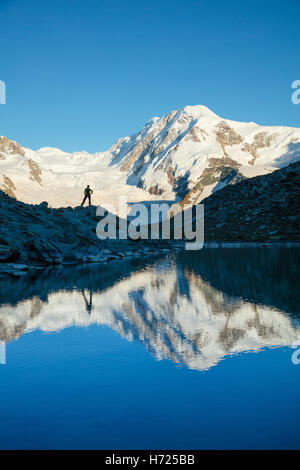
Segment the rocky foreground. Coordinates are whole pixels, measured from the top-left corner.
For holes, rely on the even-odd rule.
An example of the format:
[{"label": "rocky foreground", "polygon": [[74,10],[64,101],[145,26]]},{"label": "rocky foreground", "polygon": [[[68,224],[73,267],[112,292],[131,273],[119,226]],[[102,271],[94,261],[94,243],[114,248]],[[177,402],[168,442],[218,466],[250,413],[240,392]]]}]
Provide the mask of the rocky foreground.
[{"label": "rocky foreground", "polygon": [[54,209],[48,207],[46,202],[39,205],[29,205],[10,197],[4,193],[0,191],[0,272],[21,269],[23,262],[25,268],[29,266],[43,266],[66,263],[105,262],[126,257],[132,257],[164,251],[169,251],[166,243],[152,241],[148,243],[144,242],[128,240],[99,240],[96,234],[97,223],[100,221],[100,217],[96,216],[96,206],[85,207]]}]

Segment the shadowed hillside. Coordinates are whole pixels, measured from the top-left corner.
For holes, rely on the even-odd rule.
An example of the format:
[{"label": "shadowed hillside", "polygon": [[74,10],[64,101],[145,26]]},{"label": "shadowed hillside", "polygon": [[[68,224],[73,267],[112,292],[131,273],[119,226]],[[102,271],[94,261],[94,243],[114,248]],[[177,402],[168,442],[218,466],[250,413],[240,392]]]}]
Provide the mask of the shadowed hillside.
[{"label": "shadowed hillside", "polygon": [[205,207],[205,241],[300,241],[300,161],[268,175],[264,175],[241,181],[233,186],[229,185],[202,201]]}]

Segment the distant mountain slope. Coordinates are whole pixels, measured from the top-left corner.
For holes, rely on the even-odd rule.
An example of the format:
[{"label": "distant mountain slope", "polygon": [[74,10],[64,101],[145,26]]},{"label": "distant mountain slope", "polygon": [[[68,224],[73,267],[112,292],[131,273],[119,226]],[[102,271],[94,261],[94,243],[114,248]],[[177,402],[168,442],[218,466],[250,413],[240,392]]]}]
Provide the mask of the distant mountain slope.
[{"label": "distant mountain slope", "polygon": [[228,184],[234,184],[246,178],[268,173],[300,159],[300,129],[295,128],[262,126],[252,123],[240,123],[221,118],[204,106],[188,106],[177,111],[173,111],[162,118],[154,118],[147,122],[141,131],[131,136],[119,139],[108,151],[91,154],[84,152],[67,153],[55,148],[45,147],[35,151],[21,147],[18,143],[0,136],[0,188],[11,196],[28,203],[39,203],[45,200],[53,207],[68,206],[77,206],[81,201],[83,188],[88,182],[94,190],[94,203],[105,206],[109,204],[118,205],[119,196],[127,196],[131,202],[155,199],[173,200],[191,204],[198,202]]},{"label": "distant mountain slope", "polygon": [[64,152],[59,149],[46,147],[35,151],[21,147],[15,142],[3,137],[0,140],[0,188],[7,194],[29,204],[38,204],[46,200],[52,207],[78,206],[83,200],[83,190],[89,183],[94,190],[93,199],[93,204],[107,206],[111,204],[118,207],[119,196],[127,196],[129,201],[136,201],[154,199],[147,191],[126,184],[126,178],[118,169],[109,165],[103,154],[97,154],[93,155],[86,152],[76,152],[72,154]]}]

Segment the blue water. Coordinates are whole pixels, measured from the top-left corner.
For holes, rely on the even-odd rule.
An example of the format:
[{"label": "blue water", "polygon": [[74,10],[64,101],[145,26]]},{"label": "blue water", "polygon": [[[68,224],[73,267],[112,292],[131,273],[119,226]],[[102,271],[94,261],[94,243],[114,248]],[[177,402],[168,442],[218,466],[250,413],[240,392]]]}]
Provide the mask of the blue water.
[{"label": "blue water", "polygon": [[[112,263],[111,268],[97,266],[50,270],[16,278],[0,279],[0,337],[2,341],[2,363],[0,367],[0,449],[170,449],[296,449],[300,447],[300,404],[299,400],[300,366],[292,363],[292,343],[300,338],[299,296],[296,276],[299,265],[299,251],[294,249],[222,250],[180,254],[164,258]],[[4,362],[3,349],[5,343],[6,358]]]}]

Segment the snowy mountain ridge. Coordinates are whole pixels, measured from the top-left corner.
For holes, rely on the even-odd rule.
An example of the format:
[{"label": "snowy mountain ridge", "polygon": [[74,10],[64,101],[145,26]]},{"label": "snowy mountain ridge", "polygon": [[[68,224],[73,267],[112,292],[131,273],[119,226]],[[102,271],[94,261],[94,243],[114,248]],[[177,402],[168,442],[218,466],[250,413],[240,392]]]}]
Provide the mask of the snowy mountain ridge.
[{"label": "snowy mountain ridge", "polygon": [[261,126],[253,122],[244,123],[223,119],[204,106],[187,106],[179,110],[171,112],[161,118],[155,117],[149,120],[139,132],[131,136],[119,139],[109,150],[92,154],[85,152],[68,153],[56,148],[44,147],[36,151],[22,147],[18,143],[0,136],[0,167],[1,171],[0,188],[8,194],[28,203],[39,203],[45,200],[54,207],[80,204],[83,188],[88,182],[94,190],[94,204],[117,204],[118,197],[127,195],[129,201],[134,202],[155,199],[161,199],[187,203],[196,203],[228,184],[233,184],[245,178],[268,173],[298,160],[300,156],[300,129],[280,126]]}]

